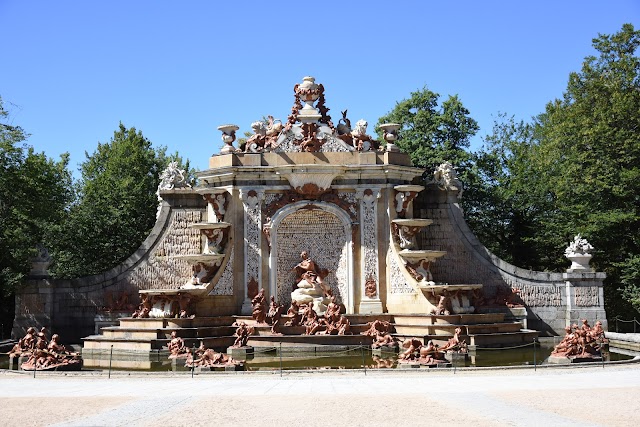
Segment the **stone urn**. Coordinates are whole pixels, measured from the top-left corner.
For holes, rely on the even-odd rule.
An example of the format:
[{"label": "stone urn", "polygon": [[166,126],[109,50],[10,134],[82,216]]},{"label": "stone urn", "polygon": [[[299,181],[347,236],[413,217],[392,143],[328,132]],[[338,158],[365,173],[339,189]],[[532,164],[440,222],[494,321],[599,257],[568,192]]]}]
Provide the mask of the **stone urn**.
[{"label": "stone urn", "polygon": [[232,124],[226,124],[224,125],[218,126],[218,130],[222,131],[222,140],[224,143],[224,145],[220,152],[222,154],[226,154],[238,151],[233,147],[233,143],[236,138],[235,132],[240,128],[236,125]]},{"label": "stone urn", "polygon": [[392,152],[397,152],[401,150],[395,145],[395,142],[398,138],[398,133],[397,133],[401,126],[401,124],[393,123],[387,123],[379,125],[379,128],[383,130],[383,137],[386,142],[386,150]]},{"label": "stone urn", "polygon": [[577,234],[574,239],[565,250],[565,257],[571,261],[572,263],[567,272],[582,271],[592,271],[591,267],[588,265],[592,256],[589,252],[594,249],[590,243],[579,234]]},{"label": "stone urn", "polygon": [[570,260],[572,263],[568,270],[575,271],[590,271],[592,270],[589,264],[592,257],[592,255],[590,254],[575,253],[566,255],[566,258]]}]

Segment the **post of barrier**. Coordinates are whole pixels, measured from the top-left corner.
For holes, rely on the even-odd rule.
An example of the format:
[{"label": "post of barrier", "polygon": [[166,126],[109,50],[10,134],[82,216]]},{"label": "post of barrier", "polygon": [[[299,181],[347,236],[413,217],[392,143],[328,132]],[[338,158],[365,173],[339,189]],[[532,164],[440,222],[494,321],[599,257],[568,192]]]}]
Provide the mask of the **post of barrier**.
[{"label": "post of barrier", "polygon": [[619,331],[618,322],[618,318],[616,315],[615,320],[615,328],[617,334]]},{"label": "post of barrier", "polygon": [[366,364],[365,365],[364,350],[364,346],[363,344],[360,346],[361,350],[362,363],[363,367],[365,376],[367,375]]},{"label": "post of barrier", "polygon": [[193,344],[192,353],[192,363],[191,370],[192,378],[194,378],[195,364],[196,355],[195,350],[195,344]]},{"label": "post of barrier", "polygon": [[604,344],[604,340],[603,339],[600,343],[599,348],[600,355],[602,363],[602,367],[604,370],[605,365],[604,361],[605,362],[602,350]]},{"label": "post of barrier", "polygon": [[33,376],[34,380],[36,378],[37,364],[37,359],[34,359],[34,371]]},{"label": "post of barrier", "polygon": [[282,377],[282,342],[280,342],[279,356],[280,366],[280,377]]},{"label": "post of barrier", "polygon": [[636,327],[637,321],[635,316],[634,319],[633,332],[636,333]]},{"label": "post of barrier", "polygon": [[537,371],[537,353],[536,349],[537,345],[536,346],[537,339],[535,336],[533,339],[533,349],[534,367],[534,371]]},{"label": "post of barrier", "polygon": [[4,324],[0,324],[0,340],[4,340]]},{"label": "post of barrier", "polygon": [[113,349],[113,345],[111,345],[110,350],[109,368],[108,373],[108,377],[110,380],[112,365],[112,361]]}]

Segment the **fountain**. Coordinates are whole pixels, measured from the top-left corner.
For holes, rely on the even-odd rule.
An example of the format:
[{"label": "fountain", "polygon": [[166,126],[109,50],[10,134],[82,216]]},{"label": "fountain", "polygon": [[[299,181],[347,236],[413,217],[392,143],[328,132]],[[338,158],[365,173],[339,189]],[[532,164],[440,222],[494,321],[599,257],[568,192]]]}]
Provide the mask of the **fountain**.
[{"label": "fountain", "polygon": [[[428,181],[423,178],[424,170],[412,166],[410,157],[395,146],[403,131],[399,123],[382,123],[383,142],[366,133],[367,120],[350,121],[345,109],[336,127],[327,109],[324,86],[307,76],[293,89],[293,104],[286,121],[270,116],[250,124],[254,134],[238,147],[233,146],[240,127],[233,124],[219,125],[224,146],[209,159],[209,169],[197,173],[199,183],[194,189],[184,183],[184,172],[175,169],[165,174],[167,185],[158,189],[160,204],[156,226],[141,248],[120,266],[73,289],[63,284],[47,288],[53,291],[17,295],[17,315],[32,319],[39,309],[51,312],[37,315],[54,322],[68,322],[64,335],[76,332],[75,325],[85,325],[84,353],[100,356],[109,351],[166,360],[172,340],[180,338],[185,348],[203,348],[192,354],[193,365],[212,366],[226,359],[217,354],[233,347],[241,324],[242,347],[254,347],[258,353],[281,346],[288,351],[324,351],[328,348],[353,349],[372,345],[398,349],[397,343],[414,339],[412,357],[424,353],[433,357],[432,347],[446,348],[454,337],[470,349],[530,344],[539,332],[527,328],[527,320],[556,331],[559,323],[578,316],[603,318],[600,273],[576,268],[565,277],[520,270],[489,255],[468,230],[458,204],[463,189],[452,165],[444,162]],[[107,291],[116,296],[119,309],[127,309],[139,296],[140,304],[132,316],[118,319],[118,326],[104,326],[100,334],[88,335],[96,325],[89,304],[105,306]],[[92,318],[76,321],[59,309],[81,303]],[[389,323],[388,333],[368,331],[375,321]]]}]

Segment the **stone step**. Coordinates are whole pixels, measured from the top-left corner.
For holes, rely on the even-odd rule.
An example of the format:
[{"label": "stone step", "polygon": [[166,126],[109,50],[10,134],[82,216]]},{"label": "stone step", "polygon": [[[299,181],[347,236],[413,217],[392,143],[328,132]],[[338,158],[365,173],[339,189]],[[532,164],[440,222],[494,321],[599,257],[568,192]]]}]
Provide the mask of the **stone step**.
[{"label": "stone step", "polygon": [[453,336],[456,328],[461,327],[462,333],[468,335],[472,334],[510,332],[518,332],[523,326],[518,322],[505,322],[501,323],[478,324],[468,325],[441,324],[431,325],[422,325],[394,324],[395,333],[406,335],[430,335]]},{"label": "stone step", "polygon": [[125,328],[146,329],[177,328],[191,328],[204,327],[225,326],[229,326],[236,320],[234,316],[221,316],[217,317],[205,317],[183,318],[146,318],[142,319],[136,318],[123,318],[119,320],[120,326]]},{"label": "stone step", "polygon": [[[303,335],[306,330],[306,326],[282,326],[278,329],[280,334],[287,336],[292,335]],[[254,336],[274,336],[271,333],[271,326],[262,324],[253,326],[254,330]],[[368,326],[365,324],[355,325],[351,324],[351,334],[360,334],[365,331],[368,330]],[[235,327],[234,329],[231,334],[235,333]]]},{"label": "stone step", "polygon": [[520,331],[516,332],[495,333],[487,334],[475,334],[469,336],[469,344],[474,345],[480,348],[507,347],[528,344],[532,342],[539,335],[538,331],[527,329],[521,329]]},{"label": "stone step", "polygon": [[412,325],[443,325],[465,325],[478,324],[499,323],[504,321],[505,313],[484,313],[480,314],[464,314],[442,315],[414,314],[397,314],[393,315],[393,322],[397,325],[407,324]]},{"label": "stone step", "polygon": [[325,351],[331,351],[331,346],[357,346],[362,345],[369,346],[372,342],[372,338],[364,335],[303,335],[261,336],[253,335],[249,337],[248,345],[256,347],[279,347],[281,342],[282,347],[298,347],[305,345],[310,347],[321,346],[326,346]]},{"label": "stone step", "polygon": [[102,328],[102,333],[104,337],[115,339],[123,338],[128,339],[132,338],[141,339],[170,339],[171,332],[176,331],[177,335],[182,338],[197,338],[204,337],[227,336],[233,335],[235,331],[235,327],[227,326],[213,326],[209,327],[187,328],[170,328],[148,329],[117,327],[108,327]]}]

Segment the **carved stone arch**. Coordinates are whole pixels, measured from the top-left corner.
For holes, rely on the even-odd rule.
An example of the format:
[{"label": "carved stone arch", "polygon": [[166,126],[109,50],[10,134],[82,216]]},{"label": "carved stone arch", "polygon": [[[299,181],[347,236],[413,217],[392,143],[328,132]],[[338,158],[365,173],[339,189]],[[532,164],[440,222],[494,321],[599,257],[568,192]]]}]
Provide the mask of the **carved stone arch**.
[{"label": "carved stone arch", "polygon": [[272,216],[271,237],[272,243],[269,261],[270,277],[270,294],[275,296],[280,304],[289,304],[292,291],[295,285],[295,272],[292,270],[300,260],[300,253],[305,250],[321,269],[328,269],[329,273],[325,280],[325,284],[330,286],[333,292],[344,305],[348,314],[354,313],[354,289],[351,220],[348,214],[342,209],[330,203],[320,202],[301,201],[283,207]]}]

